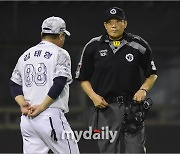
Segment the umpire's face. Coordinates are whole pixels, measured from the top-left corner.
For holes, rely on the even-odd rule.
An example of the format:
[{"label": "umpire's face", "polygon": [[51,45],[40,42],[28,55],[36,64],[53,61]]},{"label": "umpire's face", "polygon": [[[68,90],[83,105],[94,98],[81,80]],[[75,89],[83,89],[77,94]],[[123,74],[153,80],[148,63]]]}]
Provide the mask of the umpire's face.
[{"label": "umpire's face", "polygon": [[111,39],[116,40],[121,38],[123,34],[124,30],[127,26],[127,21],[123,20],[115,19],[111,19],[106,22],[104,22],[104,25],[107,32],[110,38]]}]

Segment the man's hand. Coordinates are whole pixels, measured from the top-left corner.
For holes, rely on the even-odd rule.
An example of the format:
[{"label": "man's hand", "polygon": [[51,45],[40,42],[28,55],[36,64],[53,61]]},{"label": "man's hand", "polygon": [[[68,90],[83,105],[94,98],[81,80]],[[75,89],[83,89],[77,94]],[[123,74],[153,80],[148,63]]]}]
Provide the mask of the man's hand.
[{"label": "man's hand", "polygon": [[108,104],[103,97],[99,95],[95,92],[94,91],[92,87],[90,82],[88,81],[81,81],[81,86],[84,91],[89,97],[93,102],[94,106],[100,108],[104,108],[108,106]]},{"label": "man's hand", "polygon": [[20,107],[20,109],[23,115],[28,115],[30,104],[28,102],[24,102]]},{"label": "man's hand", "polygon": [[97,94],[94,94],[91,98],[94,104],[94,106],[100,108],[104,108],[108,106],[108,104],[103,97]]},{"label": "man's hand", "polygon": [[36,105],[29,107],[28,114],[28,116],[33,117],[37,116],[38,115],[43,111],[44,111],[44,107],[43,109],[42,105]]},{"label": "man's hand", "polygon": [[135,94],[133,98],[133,100],[137,101],[137,104],[139,101],[139,103],[143,101],[144,100],[145,100],[147,94],[147,90],[148,92],[154,84],[157,79],[157,75],[155,74],[150,75],[147,79],[146,77],[146,79],[142,86],[140,88]]},{"label": "man's hand", "polygon": [[146,91],[141,89],[137,91],[134,96],[133,99],[134,100],[138,103],[143,102],[141,101],[145,100],[146,96]]},{"label": "man's hand", "polygon": [[28,117],[29,116],[34,117],[38,115],[49,107],[54,101],[52,98],[47,95],[42,103],[38,105],[36,105],[29,107]]}]

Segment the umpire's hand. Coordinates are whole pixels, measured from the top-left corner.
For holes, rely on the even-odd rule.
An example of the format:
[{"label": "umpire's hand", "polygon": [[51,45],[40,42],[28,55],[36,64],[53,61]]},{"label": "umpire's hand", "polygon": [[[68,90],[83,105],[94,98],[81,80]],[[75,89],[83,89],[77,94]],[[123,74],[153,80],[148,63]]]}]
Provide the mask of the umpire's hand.
[{"label": "umpire's hand", "polygon": [[99,94],[94,93],[92,97],[91,98],[92,102],[93,101],[95,107],[102,108],[104,108],[108,106],[109,105],[102,96],[98,95]]},{"label": "umpire's hand", "polygon": [[139,89],[135,94],[133,98],[133,100],[134,100],[138,103],[143,102],[141,101],[145,100],[146,96],[146,91]]}]

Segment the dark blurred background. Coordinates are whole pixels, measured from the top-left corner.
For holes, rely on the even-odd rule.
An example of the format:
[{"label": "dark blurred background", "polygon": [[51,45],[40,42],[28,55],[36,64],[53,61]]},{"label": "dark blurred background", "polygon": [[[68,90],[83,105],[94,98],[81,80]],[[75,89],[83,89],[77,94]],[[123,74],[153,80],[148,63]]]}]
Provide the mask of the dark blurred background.
[{"label": "dark blurred background", "polygon": [[[146,145],[148,153],[180,153],[180,144],[180,89],[180,36],[180,2],[176,1],[126,1],[75,1],[13,1],[0,1],[0,53],[1,57],[0,64],[0,153],[22,153],[22,145],[21,136],[19,128],[20,116],[19,108],[10,94],[8,84],[13,69],[20,55],[30,47],[40,42],[41,25],[44,19],[51,16],[60,16],[66,21],[67,29],[72,33],[71,37],[67,37],[64,48],[69,51],[72,61],[72,73],[74,78],[75,72],[83,46],[93,37],[98,36],[104,33],[103,20],[105,10],[113,6],[117,6],[123,8],[126,14],[128,21],[128,26],[126,31],[140,36],[146,40],[151,46],[159,77],[155,85],[147,95],[152,98],[154,103],[146,121],[146,128],[147,140]],[[69,106],[71,111],[66,115],[73,129],[76,130],[85,129],[87,121],[86,117],[87,113],[87,99],[80,87],[78,81],[74,81],[71,85]],[[79,143],[80,153],[93,153],[98,152],[95,141],[81,139]]]}]

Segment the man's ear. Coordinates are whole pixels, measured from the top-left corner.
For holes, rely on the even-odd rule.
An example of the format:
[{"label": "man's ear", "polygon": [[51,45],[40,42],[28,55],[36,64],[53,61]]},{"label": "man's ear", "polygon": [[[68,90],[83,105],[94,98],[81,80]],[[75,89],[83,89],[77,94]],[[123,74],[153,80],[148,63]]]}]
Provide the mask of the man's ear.
[{"label": "man's ear", "polygon": [[128,23],[127,23],[126,19],[124,22],[125,24],[125,28],[126,28]]},{"label": "man's ear", "polygon": [[63,37],[64,34],[60,34],[59,36],[60,40],[63,40],[64,35]]},{"label": "man's ear", "polygon": [[106,30],[107,28],[106,29],[107,24],[108,23],[104,22],[104,26]]}]

